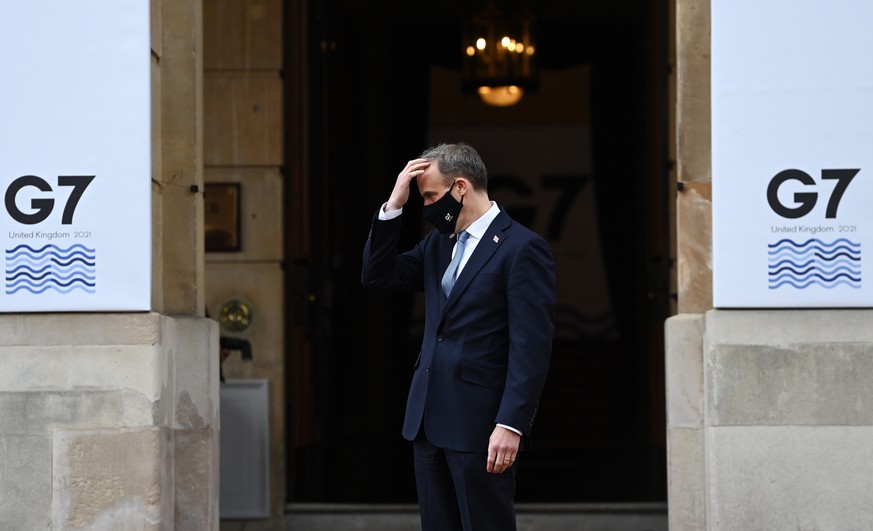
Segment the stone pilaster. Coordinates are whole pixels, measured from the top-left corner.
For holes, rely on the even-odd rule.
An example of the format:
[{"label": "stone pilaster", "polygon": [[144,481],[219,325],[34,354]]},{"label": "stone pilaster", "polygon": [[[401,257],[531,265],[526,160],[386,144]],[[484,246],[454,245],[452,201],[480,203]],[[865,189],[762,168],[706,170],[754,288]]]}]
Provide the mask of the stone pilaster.
[{"label": "stone pilaster", "polygon": [[669,486],[670,531],[777,529],[873,529],[873,509],[868,505],[873,493],[873,338],[872,310],[760,310],[710,310],[704,317],[683,314],[667,320],[667,383]]},{"label": "stone pilaster", "polygon": [[167,317],[152,313],[123,314],[60,314],[0,315],[0,423],[0,529],[218,529],[218,331],[215,322],[203,318]]}]

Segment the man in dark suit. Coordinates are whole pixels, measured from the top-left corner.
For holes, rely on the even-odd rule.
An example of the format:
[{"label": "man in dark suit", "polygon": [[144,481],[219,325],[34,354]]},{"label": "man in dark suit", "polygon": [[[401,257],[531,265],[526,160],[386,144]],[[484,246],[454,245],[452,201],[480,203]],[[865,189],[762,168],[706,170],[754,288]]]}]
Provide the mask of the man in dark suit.
[{"label": "man in dark suit", "polygon": [[[463,143],[437,145],[408,163],[398,176],[390,198],[376,214],[364,249],[362,282],[365,287],[401,291],[425,291],[425,321],[424,336],[411,383],[402,435],[413,443],[414,465],[422,525],[424,531],[511,531],[516,529],[514,497],[518,452],[526,447],[550,363],[555,309],[555,277],[553,257],[546,240],[514,221],[488,197],[486,168],[475,149]],[[415,179],[424,202],[423,215],[436,226],[412,250],[397,254],[403,205],[409,200],[411,179]]]}]

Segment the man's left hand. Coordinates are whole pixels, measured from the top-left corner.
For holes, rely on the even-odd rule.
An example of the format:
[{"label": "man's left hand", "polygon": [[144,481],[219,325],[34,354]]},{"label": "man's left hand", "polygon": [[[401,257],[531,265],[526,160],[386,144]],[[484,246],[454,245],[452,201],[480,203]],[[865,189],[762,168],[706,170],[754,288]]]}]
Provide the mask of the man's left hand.
[{"label": "man's left hand", "polygon": [[517,457],[520,444],[521,436],[514,432],[500,426],[496,426],[490,436],[487,460],[487,471],[490,473],[502,473],[509,469],[515,461]]}]

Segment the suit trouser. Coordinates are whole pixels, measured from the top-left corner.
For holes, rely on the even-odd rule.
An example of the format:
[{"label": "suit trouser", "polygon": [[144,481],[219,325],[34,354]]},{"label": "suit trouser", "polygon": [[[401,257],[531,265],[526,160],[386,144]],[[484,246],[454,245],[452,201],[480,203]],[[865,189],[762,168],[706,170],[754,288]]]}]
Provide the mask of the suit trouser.
[{"label": "suit trouser", "polygon": [[514,500],[517,462],[509,469],[501,474],[488,473],[486,468],[487,452],[459,452],[435,447],[420,434],[413,443],[413,455],[418,498],[423,531],[516,531],[516,523]]}]

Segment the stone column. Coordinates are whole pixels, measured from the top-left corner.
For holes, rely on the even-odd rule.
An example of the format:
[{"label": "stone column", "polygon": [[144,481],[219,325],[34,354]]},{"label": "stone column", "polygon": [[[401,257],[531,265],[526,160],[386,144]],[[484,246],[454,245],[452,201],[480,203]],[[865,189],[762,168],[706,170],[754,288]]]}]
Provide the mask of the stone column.
[{"label": "stone column", "polygon": [[675,0],[676,52],[676,114],[675,119],[678,192],[676,206],[678,315],[667,320],[665,333],[666,339],[667,441],[669,526],[671,530],[699,531],[706,528],[703,410],[703,361],[704,313],[712,307],[711,230],[710,47],[710,0]]},{"label": "stone column", "polygon": [[0,314],[0,479],[0,529],[218,529],[218,359],[211,353],[217,350],[217,324],[206,319],[163,316],[156,313],[123,314]]},{"label": "stone column", "polygon": [[680,191],[677,197],[677,229],[679,314],[666,321],[669,527],[671,531],[814,529],[873,529],[873,409],[873,312],[865,309],[712,310],[711,232],[710,57],[710,0],[676,0],[677,67],[677,156]]},{"label": "stone column", "polygon": [[153,272],[152,311],[131,313],[48,313],[0,314],[0,530],[65,529],[119,530],[218,529],[219,475],[218,329],[215,322],[205,318],[203,224],[201,3],[196,0],[151,0],[152,132],[152,184]]}]

